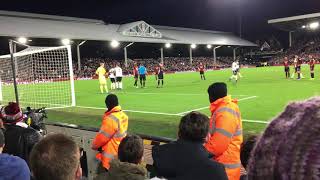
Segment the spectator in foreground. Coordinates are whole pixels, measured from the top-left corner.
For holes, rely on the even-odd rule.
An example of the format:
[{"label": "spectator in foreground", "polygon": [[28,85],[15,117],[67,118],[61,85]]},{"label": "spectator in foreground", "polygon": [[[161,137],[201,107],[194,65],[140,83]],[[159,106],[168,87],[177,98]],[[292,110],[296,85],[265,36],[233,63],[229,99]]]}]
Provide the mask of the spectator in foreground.
[{"label": "spectator in foreground", "polygon": [[163,177],[168,179],[183,180],[206,180],[210,179],[221,180],[227,180],[227,176],[223,165],[214,161],[210,159],[210,155],[203,146],[206,137],[209,131],[209,118],[201,113],[196,112],[192,112],[182,117],[179,125],[178,140],[172,143],[159,146],[154,146],[152,150],[152,154],[154,162],[154,167],[158,177]]},{"label": "spectator in foreground", "polygon": [[66,136],[62,134],[52,134],[47,136],[34,146],[30,156],[30,166],[33,176],[34,180],[80,180],[82,175],[82,170],[80,164],[80,150],[78,146],[71,137]]},{"label": "spectator in foreground", "polygon": [[226,171],[229,180],[239,180],[240,178],[241,163],[240,158],[240,148],[243,140],[242,131],[242,123],[239,108],[237,104],[237,100],[232,100],[230,96],[227,95],[227,84],[218,82],[213,84],[209,86],[208,91],[210,103],[210,110],[212,114],[210,121],[210,135],[208,140],[205,145],[206,149],[213,155],[213,159],[220,163],[224,164]]},{"label": "spectator in foreground", "polygon": [[282,113],[271,122],[257,142],[254,148],[248,164],[248,180],[258,180],[262,179],[275,180],[301,179],[316,180],[320,180],[320,158],[319,154],[320,148],[320,97],[316,97],[302,102],[295,102],[288,105],[283,113]]},{"label": "spectator in foreground", "polygon": [[18,104],[11,101],[9,104],[1,109],[1,113],[0,117],[3,121],[5,129],[4,133],[6,140],[6,145],[3,152],[13,155],[18,156],[24,159],[28,164],[29,160],[29,156],[32,149],[35,144],[40,141],[41,137],[40,133],[39,133],[34,129],[30,127],[25,123],[23,121],[23,114]]},{"label": "spectator in foreground", "polygon": [[[251,153],[258,138],[258,136],[254,135],[250,136],[243,142],[243,143],[241,147],[240,157],[242,166],[243,166],[246,171],[247,168],[247,166],[250,156]],[[246,180],[247,178],[247,173],[245,172],[246,173],[242,174],[240,180]]]},{"label": "spectator in foreground", "polygon": [[[117,95],[111,94],[106,97],[105,103],[107,107],[107,111],[104,114],[101,127],[94,140],[92,145],[92,149],[100,152],[96,156],[97,159],[101,160],[103,168],[107,171],[110,167],[109,162],[113,159],[117,157],[118,153],[118,147],[122,139],[127,135],[128,123],[128,117],[121,109],[119,105]],[[98,173],[100,173],[100,169],[98,169]]]},{"label": "spectator in foreground", "polygon": [[5,145],[5,137],[1,129],[0,132],[0,179],[3,180],[29,180],[30,178],[30,171],[25,161],[22,159],[16,156],[14,156],[7,154],[3,154],[3,149]]},{"label": "spectator in foreground", "polygon": [[146,168],[139,164],[143,161],[142,160],[144,149],[143,141],[139,136],[133,135],[129,135],[122,140],[119,146],[118,153],[118,159],[113,159],[110,163],[110,168],[108,172],[100,175],[95,179],[97,180],[145,180],[146,178],[147,172]]}]

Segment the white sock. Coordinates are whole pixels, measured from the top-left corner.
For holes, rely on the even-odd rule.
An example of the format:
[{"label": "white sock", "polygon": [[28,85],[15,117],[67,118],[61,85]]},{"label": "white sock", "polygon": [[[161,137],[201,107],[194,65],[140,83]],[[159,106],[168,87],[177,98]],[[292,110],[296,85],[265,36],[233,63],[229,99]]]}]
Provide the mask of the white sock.
[{"label": "white sock", "polygon": [[119,88],[122,89],[123,88],[122,83],[123,82],[119,82]]}]

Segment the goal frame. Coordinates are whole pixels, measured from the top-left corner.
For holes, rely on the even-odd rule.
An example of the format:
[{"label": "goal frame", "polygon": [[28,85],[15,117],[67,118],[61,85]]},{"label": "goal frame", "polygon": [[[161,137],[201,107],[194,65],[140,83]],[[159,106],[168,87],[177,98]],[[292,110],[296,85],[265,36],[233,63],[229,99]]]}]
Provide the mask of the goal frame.
[{"label": "goal frame", "polygon": [[[70,88],[71,104],[66,106],[64,104],[60,107],[51,107],[46,109],[56,109],[61,108],[72,107],[76,106],[75,89],[74,84],[74,78],[73,67],[71,45],[64,45],[66,46],[50,47],[49,47],[43,50],[42,49],[33,51],[33,54],[46,51],[50,51],[65,48],[67,49],[68,67],[69,72]],[[14,92],[16,103],[20,104],[19,101],[19,96],[18,83],[16,77],[17,77],[15,63],[16,63],[14,58],[30,54],[27,52],[16,52],[16,45],[21,45],[26,47],[30,47],[30,46],[23,44],[20,43],[11,39],[9,41],[9,46],[10,54],[5,55],[1,56],[0,57],[5,58],[10,58],[10,64],[12,71],[13,84],[15,93]],[[0,101],[4,101],[3,100],[2,83],[1,78],[0,80]]]}]

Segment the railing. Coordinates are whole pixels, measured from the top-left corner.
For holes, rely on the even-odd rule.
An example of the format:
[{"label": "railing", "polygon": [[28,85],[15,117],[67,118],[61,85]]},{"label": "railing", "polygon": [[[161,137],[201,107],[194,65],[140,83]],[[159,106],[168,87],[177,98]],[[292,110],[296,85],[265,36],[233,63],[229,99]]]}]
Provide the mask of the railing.
[{"label": "railing", "polygon": [[[81,164],[84,172],[84,176],[90,180],[94,178],[97,174],[97,168],[99,164],[95,157],[97,152],[91,149],[92,142],[96,134],[100,130],[97,128],[88,127],[76,125],[63,123],[51,123],[47,122],[46,126],[48,133],[60,133],[65,134],[72,137],[78,143],[79,147],[83,149],[84,153]],[[174,139],[158,137],[147,135],[139,134],[135,134],[140,136],[144,141],[144,160],[143,164],[144,164],[150,173],[152,170],[152,166],[153,162],[152,157],[152,148],[153,146],[172,142]]]}]

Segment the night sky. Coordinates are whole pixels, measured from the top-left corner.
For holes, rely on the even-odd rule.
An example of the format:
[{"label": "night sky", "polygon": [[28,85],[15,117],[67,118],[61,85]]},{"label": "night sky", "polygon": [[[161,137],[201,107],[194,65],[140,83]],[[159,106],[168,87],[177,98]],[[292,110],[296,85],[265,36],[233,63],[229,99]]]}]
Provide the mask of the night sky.
[{"label": "night sky", "polygon": [[90,0],[66,0],[62,1],[36,0],[9,0],[1,2],[0,9],[5,10],[19,11],[37,13],[78,17],[100,19],[108,23],[121,24],[139,20],[143,20],[150,24],[213,30],[227,31],[238,34],[239,28],[239,15],[242,14],[243,24],[243,38],[253,41],[273,35],[282,40],[286,38],[285,34],[278,31],[266,23],[268,19],[284,17],[311,13],[320,12],[320,0]]}]

